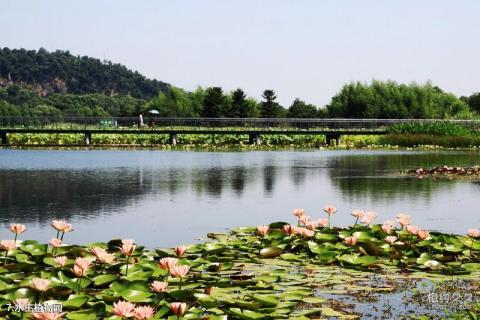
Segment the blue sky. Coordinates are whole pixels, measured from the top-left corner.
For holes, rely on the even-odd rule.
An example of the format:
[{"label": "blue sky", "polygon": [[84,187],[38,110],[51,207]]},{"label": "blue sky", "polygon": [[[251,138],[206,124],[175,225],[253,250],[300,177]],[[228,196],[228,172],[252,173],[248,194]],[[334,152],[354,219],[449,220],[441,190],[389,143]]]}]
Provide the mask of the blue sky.
[{"label": "blue sky", "polygon": [[174,1],[152,0],[125,1],[121,0],[43,1],[3,0],[0,15],[0,46],[33,49],[43,47],[49,50],[62,49],[81,55],[86,55],[121,63],[148,76],[190,90],[199,85],[204,86],[218,85],[230,90],[241,87],[250,95],[258,98],[265,88],[275,89],[281,103],[289,105],[296,96],[318,105],[325,105],[345,82],[391,79],[403,83],[431,81],[446,90],[459,95],[467,95],[480,90],[480,43],[477,38],[480,27],[480,1],[408,0],[397,1],[349,0],[237,0],[183,0]]}]

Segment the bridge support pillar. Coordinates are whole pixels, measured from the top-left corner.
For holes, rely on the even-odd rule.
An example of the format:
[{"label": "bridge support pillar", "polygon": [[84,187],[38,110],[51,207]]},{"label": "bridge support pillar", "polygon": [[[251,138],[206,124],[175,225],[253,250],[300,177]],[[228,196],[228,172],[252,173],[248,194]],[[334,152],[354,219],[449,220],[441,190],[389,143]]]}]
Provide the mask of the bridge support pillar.
[{"label": "bridge support pillar", "polygon": [[259,133],[251,133],[253,134],[249,134],[249,143],[257,145],[257,146],[261,144],[261,138]]},{"label": "bridge support pillar", "polygon": [[341,135],[337,133],[328,133],[330,134],[326,134],[326,144],[330,146],[331,144],[332,146],[332,141],[335,141],[335,145],[338,146],[340,143],[340,139]]},{"label": "bridge support pillar", "polygon": [[172,146],[176,146],[177,142],[177,133],[171,132],[169,138],[169,142]]},{"label": "bridge support pillar", "polygon": [[91,132],[85,132],[84,137],[84,144],[88,146],[89,145],[91,144],[92,140],[92,136]]},{"label": "bridge support pillar", "polygon": [[0,133],[1,143],[3,145],[8,145],[8,136],[6,132],[2,132]]}]

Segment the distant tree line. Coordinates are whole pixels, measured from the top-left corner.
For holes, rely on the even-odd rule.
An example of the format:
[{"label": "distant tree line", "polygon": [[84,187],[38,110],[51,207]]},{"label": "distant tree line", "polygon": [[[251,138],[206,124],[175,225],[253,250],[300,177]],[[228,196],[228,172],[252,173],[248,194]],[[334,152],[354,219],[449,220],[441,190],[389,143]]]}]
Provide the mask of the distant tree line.
[{"label": "distant tree line", "polygon": [[401,84],[391,81],[383,82],[374,80],[370,83],[354,82],[344,85],[327,106],[318,107],[297,98],[289,106],[282,106],[277,100],[275,91],[270,89],[264,90],[259,101],[246,95],[241,88],[227,93],[220,87],[198,88],[191,92],[154,80],[149,80],[137,72],[133,72],[122,65],[87,57],[72,56],[68,51],[49,52],[43,49],[37,51],[20,49],[15,51],[4,47],[0,52],[0,116],[95,116],[99,117],[118,116],[137,116],[150,110],[157,110],[160,117],[168,117],[249,118],[253,117],[272,118],[454,118],[472,119],[480,116],[480,92],[467,97],[457,97],[429,83],[423,84]]}]

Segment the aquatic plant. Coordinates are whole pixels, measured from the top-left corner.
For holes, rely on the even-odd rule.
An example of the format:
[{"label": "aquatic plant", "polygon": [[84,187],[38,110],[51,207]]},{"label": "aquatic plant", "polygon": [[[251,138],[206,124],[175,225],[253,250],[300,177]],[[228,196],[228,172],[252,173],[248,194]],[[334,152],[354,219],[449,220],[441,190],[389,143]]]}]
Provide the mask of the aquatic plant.
[{"label": "aquatic plant", "polygon": [[[306,319],[322,317],[357,317],[335,309],[322,298],[315,296],[314,288],[332,281],[332,267],[359,272],[374,273],[377,277],[383,272],[418,274],[424,277],[430,274],[440,277],[450,275],[471,275],[477,277],[480,271],[480,231],[476,229],[468,230],[466,235],[455,235],[426,230],[412,224],[411,216],[399,214],[396,222],[388,220],[381,224],[374,224],[373,220],[377,215],[371,211],[354,211],[355,224],[343,228],[332,226],[325,218],[313,219],[302,209],[296,209],[293,214],[298,223],[278,222],[256,227],[236,228],[227,233],[211,233],[203,243],[166,249],[148,250],[129,239],[113,240],[107,243],[94,243],[83,246],[68,244],[63,241],[55,253],[48,249],[48,245],[29,240],[17,241],[7,252],[6,263],[0,270],[0,315],[20,320],[26,312],[7,309],[6,304],[51,303],[62,303],[63,312],[48,315],[38,312],[33,316],[38,319],[120,319],[219,319]],[[65,230],[72,230],[71,224],[65,222],[52,224],[61,239]],[[337,212],[335,206],[327,206],[324,211],[329,216]]]}]

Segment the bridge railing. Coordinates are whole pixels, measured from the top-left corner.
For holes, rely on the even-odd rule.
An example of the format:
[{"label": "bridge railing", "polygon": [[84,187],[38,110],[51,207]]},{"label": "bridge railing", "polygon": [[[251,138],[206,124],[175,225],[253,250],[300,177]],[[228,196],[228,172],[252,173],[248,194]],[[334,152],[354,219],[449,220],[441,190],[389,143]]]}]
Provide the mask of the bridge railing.
[{"label": "bridge railing", "polygon": [[184,129],[201,131],[202,130],[234,130],[238,129],[261,130],[316,130],[320,129],[325,130],[383,130],[392,125],[402,123],[438,123],[445,122],[458,124],[476,130],[480,130],[480,120],[451,120],[429,119],[308,119],[274,118],[270,119],[260,118],[177,118],[143,117],[143,126],[141,126],[139,117],[70,117],[58,116],[54,117],[30,116],[24,117],[0,117],[0,129],[41,129],[64,130],[141,130],[179,130]]}]

